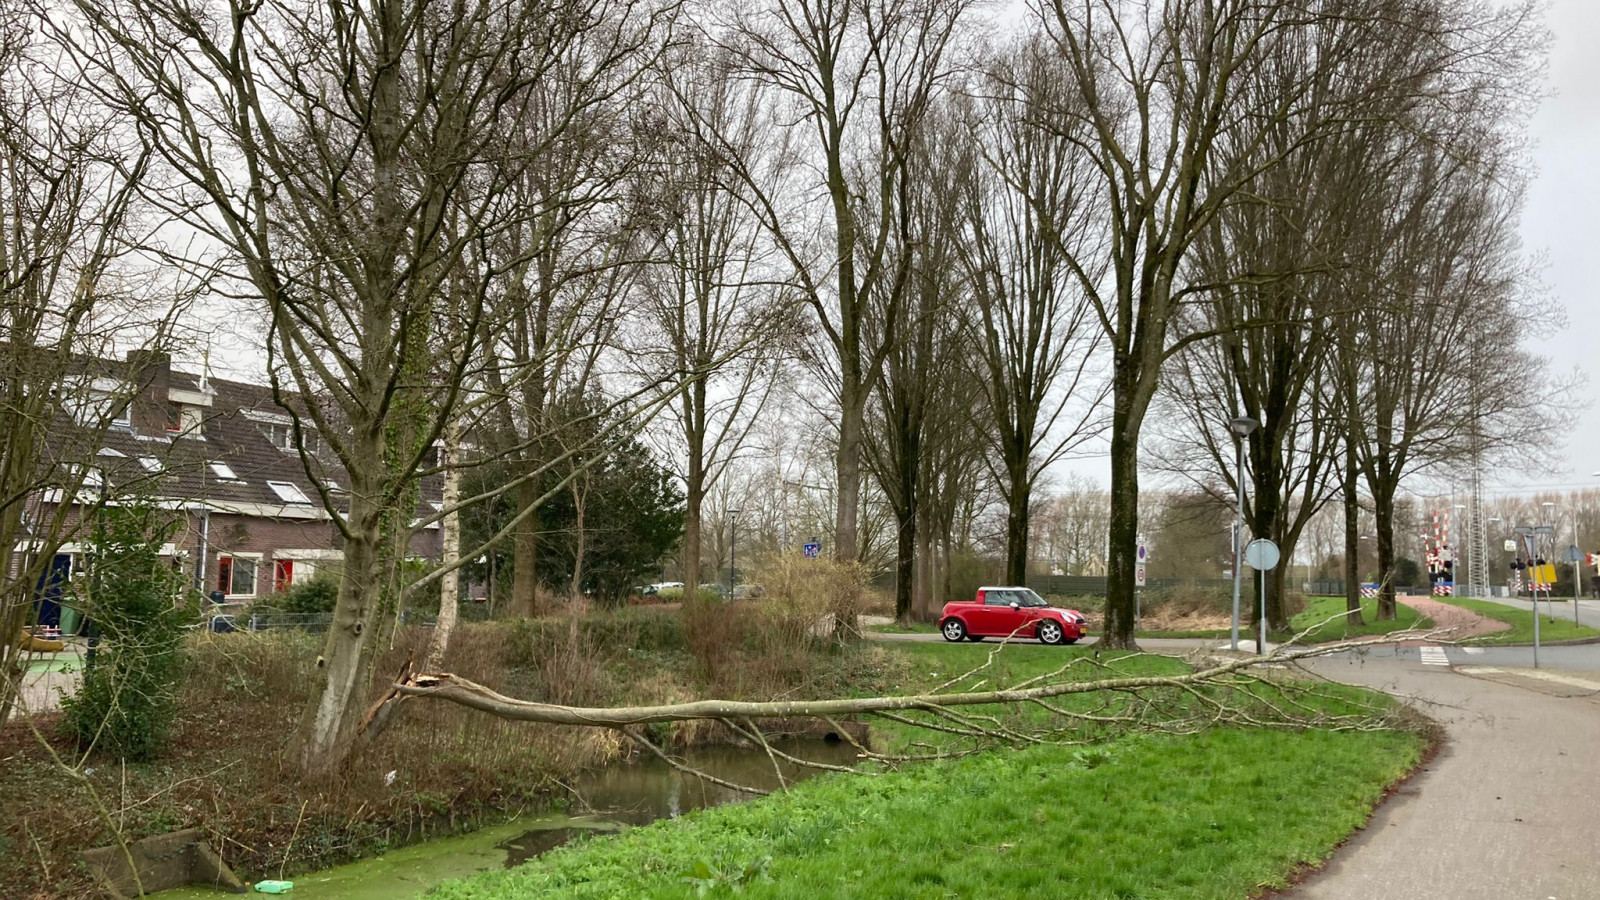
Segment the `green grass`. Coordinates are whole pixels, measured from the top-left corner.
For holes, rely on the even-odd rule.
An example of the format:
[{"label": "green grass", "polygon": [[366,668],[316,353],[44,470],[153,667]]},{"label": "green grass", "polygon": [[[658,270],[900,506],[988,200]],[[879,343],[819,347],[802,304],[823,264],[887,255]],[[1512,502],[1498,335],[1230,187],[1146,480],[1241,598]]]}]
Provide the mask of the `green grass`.
[{"label": "green grass", "polygon": [[809,900],[819,897],[918,898],[987,897],[1172,898],[1234,900],[1283,883],[1298,867],[1321,862],[1337,843],[1363,823],[1385,787],[1416,764],[1423,742],[1409,734],[1251,731],[1220,729],[1189,737],[1141,736],[1090,749],[1043,747],[923,766],[878,777],[826,777],[802,783],[785,794],[702,812],[563,848],[526,867],[485,873],[437,889],[438,900],[534,900],[538,898],[690,898],[704,885],[710,895]]},{"label": "green grass", "polygon": [[1292,618],[1290,624],[1292,634],[1280,636],[1284,639],[1316,626],[1304,639],[1305,644],[1383,635],[1397,631],[1427,627],[1429,620],[1411,607],[1398,602],[1395,620],[1380,621],[1376,618],[1378,598],[1365,598],[1362,602],[1363,625],[1349,626],[1343,615],[1346,602],[1344,597],[1309,597],[1306,609]]},{"label": "green grass", "polygon": [[[1511,630],[1472,638],[1474,642],[1501,644],[1533,643],[1533,614],[1531,610],[1523,610],[1488,601],[1455,597],[1437,597],[1435,599],[1511,625]],[[1563,605],[1559,599],[1554,603],[1555,621],[1545,614],[1540,623],[1540,641],[1558,641],[1600,637],[1600,630],[1572,623],[1570,616],[1571,607],[1566,605],[1567,618],[1562,618]],[[1546,607],[1541,603],[1540,608],[1542,614]]]},{"label": "green grass", "polygon": [[904,625],[897,622],[891,622],[886,624],[868,626],[867,630],[873,632],[901,634],[935,634],[938,629],[934,623],[915,623]]},{"label": "green grass", "polygon": [[[708,810],[564,847],[518,869],[488,872],[441,887],[432,896],[444,900],[730,896],[811,900],[818,898],[1170,898],[1232,900],[1281,884],[1301,866],[1316,864],[1365,819],[1385,788],[1418,761],[1425,741],[1413,733],[1214,729],[1190,736],[1134,734],[1088,747],[1037,746],[915,766],[879,776],[823,776],[769,798]],[[992,644],[901,644],[897,690],[924,690],[989,662],[955,687],[982,689],[1067,668],[1066,677],[1162,673],[1184,671],[1181,660],[1105,653],[1097,661],[1090,650],[1016,644],[994,655]],[[893,747],[911,737],[900,725],[875,724],[879,742]],[[1062,705],[1097,702],[1091,697],[1066,697]],[[967,715],[999,712],[969,707]],[[940,740],[920,730],[918,740]]]}]

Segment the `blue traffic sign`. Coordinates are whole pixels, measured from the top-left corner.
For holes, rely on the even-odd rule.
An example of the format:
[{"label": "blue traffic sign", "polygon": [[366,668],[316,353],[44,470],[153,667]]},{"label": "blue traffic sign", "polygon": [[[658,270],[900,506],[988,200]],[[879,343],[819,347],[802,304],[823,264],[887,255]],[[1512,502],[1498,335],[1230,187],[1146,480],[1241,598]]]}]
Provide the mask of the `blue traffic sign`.
[{"label": "blue traffic sign", "polygon": [[821,550],[821,546],[820,542],[809,542],[803,545],[803,550],[805,558],[812,559],[818,558]]}]

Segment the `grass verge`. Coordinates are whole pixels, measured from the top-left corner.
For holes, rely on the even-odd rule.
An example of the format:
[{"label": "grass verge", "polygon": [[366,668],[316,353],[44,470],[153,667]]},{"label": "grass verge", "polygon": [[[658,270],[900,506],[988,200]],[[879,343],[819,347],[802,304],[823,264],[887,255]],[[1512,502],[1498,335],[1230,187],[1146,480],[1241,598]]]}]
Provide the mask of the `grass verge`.
[{"label": "grass verge", "polygon": [[[1510,630],[1474,637],[1473,642],[1495,644],[1531,644],[1533,640],[1533,612],[1503,605],[1491,601],[1454,597],[1436,597],[1435,599],[1511,625]],[[1540,625],[1541,642],[1600,638],[1600,630],[1576,624],[1569,618],[1562,618],[1563,605],[1559,599],[1554,604],[1555,616],[1543,615]],[[1571,609],[1569,605],[1564,611],[1570,616]],[[1541,603],[1541,614],[1545,608]]]},{"label": "grass verge", "polygon": [[[718,896],[736,891],[745,897],[808,900],[815,897],[930,898],[960,897],[1239,898],[1285,884],[1305,867],[1317,865],[1367,817],[1386,789],[1418,763],[1427,741],[1414,733],[1214,729],[1190,736],[1135,734],[1092,747],[1037,746],[912,767],[879,776],[825,776],[751,803],[705,811],[563,848],[519,869],[484,873],[437,889],[439,900]],[[919,644],[896,648],[906,661],[901,688],[916,689],[960,675],[989,659],[989,666],[965,679],[1001,683],[1058,669],[1085,652],[1020,644],[990,658],[984,645]],[[1099,664],[1130,674],[1182,669],[1178,660],[1107,656],[1083,669],[1100,677]],[[883,736],[893,745],[906,737],[890,727]]]},{"label": "grass verge", "polygon": [[[1228,636],[1228,629],[1176,630],[1154,630],[1140,629],[1135,632],[1136,639],[1148,638],[1157,639],[1185,639],[1190,638],[1201,639]],[[866,631],[893,634],[938,634],[938,629],[934,623],[916,623],[908,625],[892,622],[885,624],[868,626]],[[1095,636],[1092,631],[1087,637],[1091,638]]]},{"label": "grass verge", "polygon": [[1313,597],[1308,599],[1306,608],[1290,620],[1291,634],[1284,639],[1316,626],[1303,640],[1304,643],[1318,643],[1383,635],[1398,631],[1428,627],[1429,619],[1403,603],[1397,603],[1395,620],[1380,621],[1376,618],[1378,598],[1365,598],[1362,602],[1363,625],[1350,626],[1343,615],[1346,601],[1344,597]]}]

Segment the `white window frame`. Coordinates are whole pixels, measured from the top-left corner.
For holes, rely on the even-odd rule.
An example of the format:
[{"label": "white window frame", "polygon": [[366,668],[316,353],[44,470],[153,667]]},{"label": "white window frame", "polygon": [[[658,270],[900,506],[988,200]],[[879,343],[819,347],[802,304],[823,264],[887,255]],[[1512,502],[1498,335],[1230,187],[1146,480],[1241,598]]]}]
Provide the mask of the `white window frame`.
[{"label": "white window frame", "polygon": [[299,485],[289,482],[268,480],[266,484],[281,501],[287,505],[311,505],[311,499]]},{"label": "white window frame", "polygon": [[[254,598],[260,594],[260,584],[263,553],[230,552],[217,555],[219,572],[224,559],[229,560],[229,582],[225,597],[230,600]],[[249,560],[252,566],[252,574],[251,593],[239,593],[234,591],[234,576],[237,560]]]},{"label": "white window frame", "polygon": [[159,459],[152,457],[139,457],[139,463],[147,473],[158,474],[164,471],[164,467]]},{"label": "white window frame", "polygon": [[229,464],[219,461],[213,461],[209,463],[210,471],[221,481],[242,483],[243,481],[234,471]]}]

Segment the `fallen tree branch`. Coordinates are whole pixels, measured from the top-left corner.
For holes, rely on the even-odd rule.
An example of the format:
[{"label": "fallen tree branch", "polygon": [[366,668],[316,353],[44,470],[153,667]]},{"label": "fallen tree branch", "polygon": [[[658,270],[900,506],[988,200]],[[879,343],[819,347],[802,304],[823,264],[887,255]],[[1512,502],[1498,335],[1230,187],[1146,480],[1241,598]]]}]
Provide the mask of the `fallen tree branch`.
[{"label": "fallen tree branch", "polygon": [[553,724],[608,727],[691,720],[804,717],[822,719],[830,717],[891,712],[946,710],[952,707],[1023,703],[1056,697],[1114,691],[1131,691],[1214,683],[1225,676],[1269,664],[1283,663],[1427,637],[1432,633],[1397,632],[1384,637],[1294,649],[1286,649],[1219,662],[1185,674],[1162,676],[1127,676],[981,691],[840,699],[775,701],[700,700],[673,704],[621,707],[576,707],[516,699],[454,674],[415,675],[395,685],[390,703],[405,697],[425,697],[453,702],[509,720]]}]

